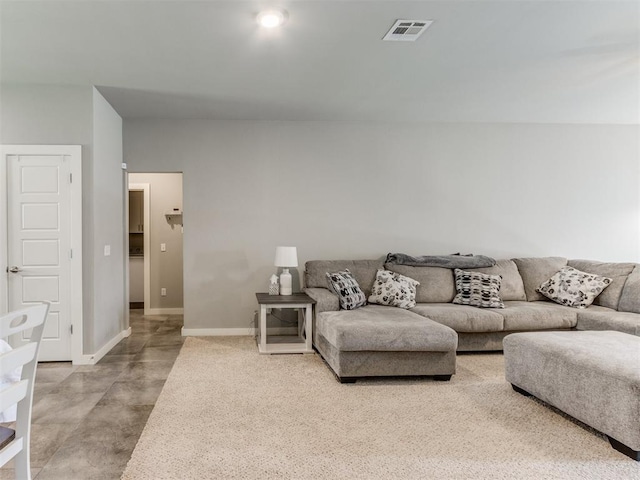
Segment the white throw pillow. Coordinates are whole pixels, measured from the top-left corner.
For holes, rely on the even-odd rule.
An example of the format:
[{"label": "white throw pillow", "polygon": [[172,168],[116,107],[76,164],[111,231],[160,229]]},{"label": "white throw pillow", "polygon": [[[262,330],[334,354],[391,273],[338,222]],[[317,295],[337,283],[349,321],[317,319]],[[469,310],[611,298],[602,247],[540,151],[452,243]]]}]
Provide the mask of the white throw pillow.
[{"label": "white throw pillow", "polygon": [[611,284],[612,279],[580,271],[572,267],[566,266],[541,285],[537,290],[540,293],[558,304],[582,309],[587,308],[604,289]]},{"label": "white throw pillow", "polygon": [[416,303],[416,287],[421,284],[413,279],[391,271],[385,270],[377,270],[376,279],[373,285],[371,294],[368,299],[369,303],[391,306],[407,309],[415,307]]}]

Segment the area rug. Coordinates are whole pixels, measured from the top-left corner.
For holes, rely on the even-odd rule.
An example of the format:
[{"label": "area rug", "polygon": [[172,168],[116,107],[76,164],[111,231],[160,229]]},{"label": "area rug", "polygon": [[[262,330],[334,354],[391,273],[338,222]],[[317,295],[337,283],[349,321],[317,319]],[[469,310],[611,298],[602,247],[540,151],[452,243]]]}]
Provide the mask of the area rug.
[{"label": "area rug", "polygon": [[254,341],[248,337],[187,338],[122,477],[137,480],[182,479],[607,479],[640,479],[640,465],[612,449],[602,436],[539,402],[515,393],[505,380],[502,354],[459,354],[457,372],[449,383],[425,379],[369,380],[340,385],[318,355],[259,355]]}]

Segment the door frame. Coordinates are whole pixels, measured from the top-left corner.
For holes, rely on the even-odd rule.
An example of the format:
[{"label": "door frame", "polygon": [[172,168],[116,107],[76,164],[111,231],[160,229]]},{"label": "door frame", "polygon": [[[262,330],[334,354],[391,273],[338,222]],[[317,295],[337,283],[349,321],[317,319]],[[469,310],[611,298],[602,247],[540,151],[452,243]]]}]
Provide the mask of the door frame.
[{"label": "door frame", "polygon": [[70,160],[70,169],[73,180],[70,184],[70,210],[71,220],[70,245],[73,252],[73,256],[70,267],[70,307],[71,323],[73,330],[71,337],[71,359],[74,364],[84,364],[83,353],[83,295],[82,214],[82,145],[0,145],[0,189],[6,193],[0,195],[0,241],[4,243],[0,249],[0,312],[4,313],[8,312],[8,289],[7,274],[1,271],[8,269],[8,236],[9,232],[7,212],[8,204],[8,185],[6,156],[11,155],[61,155],[68,156]]},{"label": "door frame", "polygon": [[[144,285],[144,315],[150,315],[151,311],[150,260],[151,251],[150,240],[151,233],[150,216],[150,183],[128,183],[127,198],[129,191],[143,191],[143,247],[144,251],[143,264],[144,273],[143,277]],[[126,222],[128,235],[129,229],[128,212]],[[129,304],[125,307],[129,310]]]}]

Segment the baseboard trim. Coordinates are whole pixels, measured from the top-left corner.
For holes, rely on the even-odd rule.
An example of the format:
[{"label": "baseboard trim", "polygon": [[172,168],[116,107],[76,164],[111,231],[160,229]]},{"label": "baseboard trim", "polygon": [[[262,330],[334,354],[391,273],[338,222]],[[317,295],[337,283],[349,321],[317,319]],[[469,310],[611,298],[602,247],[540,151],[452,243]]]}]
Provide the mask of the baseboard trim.
[{"label": "baseboard trim", "polygon": [[[256,336],[257,332],[256,328],[214,328],[194,329],[182,327],[182,336]],[[297,327],[272,327],[267,329],[268,335],[288,335],[297,334],[298,330]]]},{"label": "baseboard trim", "polygon": [[73,362],[73,365],[94,365],[98,362],[116,345],[123,339],[131,335],[131,326],[125,330],[122,331],[110,340],[101,348],[94,354],[86,355],[82,355],[81,359]]},{"label": "baseboard trim", "polygon": [[145,307],[144,315],[177,315],[185,313],[183,308],[152,308],[146,309]]}]

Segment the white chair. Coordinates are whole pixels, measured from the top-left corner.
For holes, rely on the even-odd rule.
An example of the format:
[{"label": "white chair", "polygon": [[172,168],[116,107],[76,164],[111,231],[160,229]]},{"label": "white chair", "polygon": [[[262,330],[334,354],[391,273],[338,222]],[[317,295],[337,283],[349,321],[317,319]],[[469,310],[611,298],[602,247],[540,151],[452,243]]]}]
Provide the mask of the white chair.
[{"label": "white chair", "polygon": [[30,435],[33,388],[35,379],[38,355],[45,321],[49,308],[49,303],[44,303],[7,314],[0,318],[0,340],[28,329],[33,329],[28,343],[0,355],[0,378],[11,374],[16,368],[23,367],[20,381],[9,385],[0,383],[0,412],[17,403],[17,417],[14,430],[6,427],[0,427],[0,466],[4,465],[15,457],[15,478],[19,480],[31,480],[30,461]]}]

